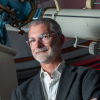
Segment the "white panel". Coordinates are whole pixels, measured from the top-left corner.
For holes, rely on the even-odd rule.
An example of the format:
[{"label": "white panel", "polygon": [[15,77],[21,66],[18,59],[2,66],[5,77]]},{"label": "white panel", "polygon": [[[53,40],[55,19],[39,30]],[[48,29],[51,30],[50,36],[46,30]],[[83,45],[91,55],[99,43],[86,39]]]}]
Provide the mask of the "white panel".
[{"label": "white panel", "polygon": [[18,86],[17,78],[15,66],[14,59],[15,54],[16,54],[15,50],[14,50],[10,48],[0,44],[0,94],[1,100],[11,100],[11,96],[14,89],[15,88]]},{"label": "white panel", "polygon": [[[44,18],[50,18],[54,19],[58,22],[62,29],[62,31],[65,36],[65,37],[69,37],[74,38],[76,36],[78,36],[78,38],[92,40],[100,40],[100,16],[99,18],[100,14],[100,10],[83,10],[79,9],[81,10],[77,9],[63,9],[59,11],[57,15],[60,15],[55,17],[54,15],[56,14],[56,9],[48,9],[45,13]],[[51,16],[46,16],[46,14],[51,14]]]}]

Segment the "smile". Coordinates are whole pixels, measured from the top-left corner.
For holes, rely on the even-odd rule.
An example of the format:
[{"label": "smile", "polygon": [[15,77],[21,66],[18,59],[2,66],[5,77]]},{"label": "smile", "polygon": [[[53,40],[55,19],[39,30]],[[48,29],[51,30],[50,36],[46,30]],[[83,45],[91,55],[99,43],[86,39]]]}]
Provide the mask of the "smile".
[{"label": "smile", "polygon": [[35,54],[42,54],[46,52],[47,51],[49,50],[44,50],[46,51],[40,51]]}]

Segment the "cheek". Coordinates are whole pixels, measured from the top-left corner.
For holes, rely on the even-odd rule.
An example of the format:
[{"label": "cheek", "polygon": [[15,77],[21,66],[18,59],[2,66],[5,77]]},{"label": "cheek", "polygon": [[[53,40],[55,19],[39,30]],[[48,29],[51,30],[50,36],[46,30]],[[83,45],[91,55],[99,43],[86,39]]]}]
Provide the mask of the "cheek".
[{"label": "cheek", "polygon": [[36,49],[31,48],[31,52],[34,53],[34,50]]}]

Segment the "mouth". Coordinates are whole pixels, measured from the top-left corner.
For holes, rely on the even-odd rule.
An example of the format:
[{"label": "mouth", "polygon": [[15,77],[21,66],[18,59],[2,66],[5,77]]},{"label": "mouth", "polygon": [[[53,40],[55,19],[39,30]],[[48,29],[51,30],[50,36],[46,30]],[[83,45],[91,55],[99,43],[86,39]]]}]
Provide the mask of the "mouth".
[{"label": "mouth", "polygon": [[47,52],[49,50],[44,50],[46,51],[40,51],[35,54],[42,54]]}]

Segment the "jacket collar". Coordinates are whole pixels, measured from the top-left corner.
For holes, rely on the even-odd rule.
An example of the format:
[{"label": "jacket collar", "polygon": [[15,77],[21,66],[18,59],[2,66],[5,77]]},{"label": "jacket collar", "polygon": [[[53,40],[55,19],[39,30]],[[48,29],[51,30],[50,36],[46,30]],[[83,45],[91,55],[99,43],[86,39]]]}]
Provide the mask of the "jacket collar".
[{"label": "jacket collar", "polygon": [[31,100],[43,100],[41,88],[40,77],[40,71],[34,78],[32,82],[31,83],[31,87],[30,85],[31,89],[30,90],[32,91],[30,91],[32,96]]},{"label": "jacket collar", "polygon": [[66,63],[65,66],[65,67],[62,72],[61,78],[59,84],[57,93],[56,100],[65,100],[67,97],[72,84],[74,79],[76,75],[76,73],[72,71],[76,68],[75,67]]}]

